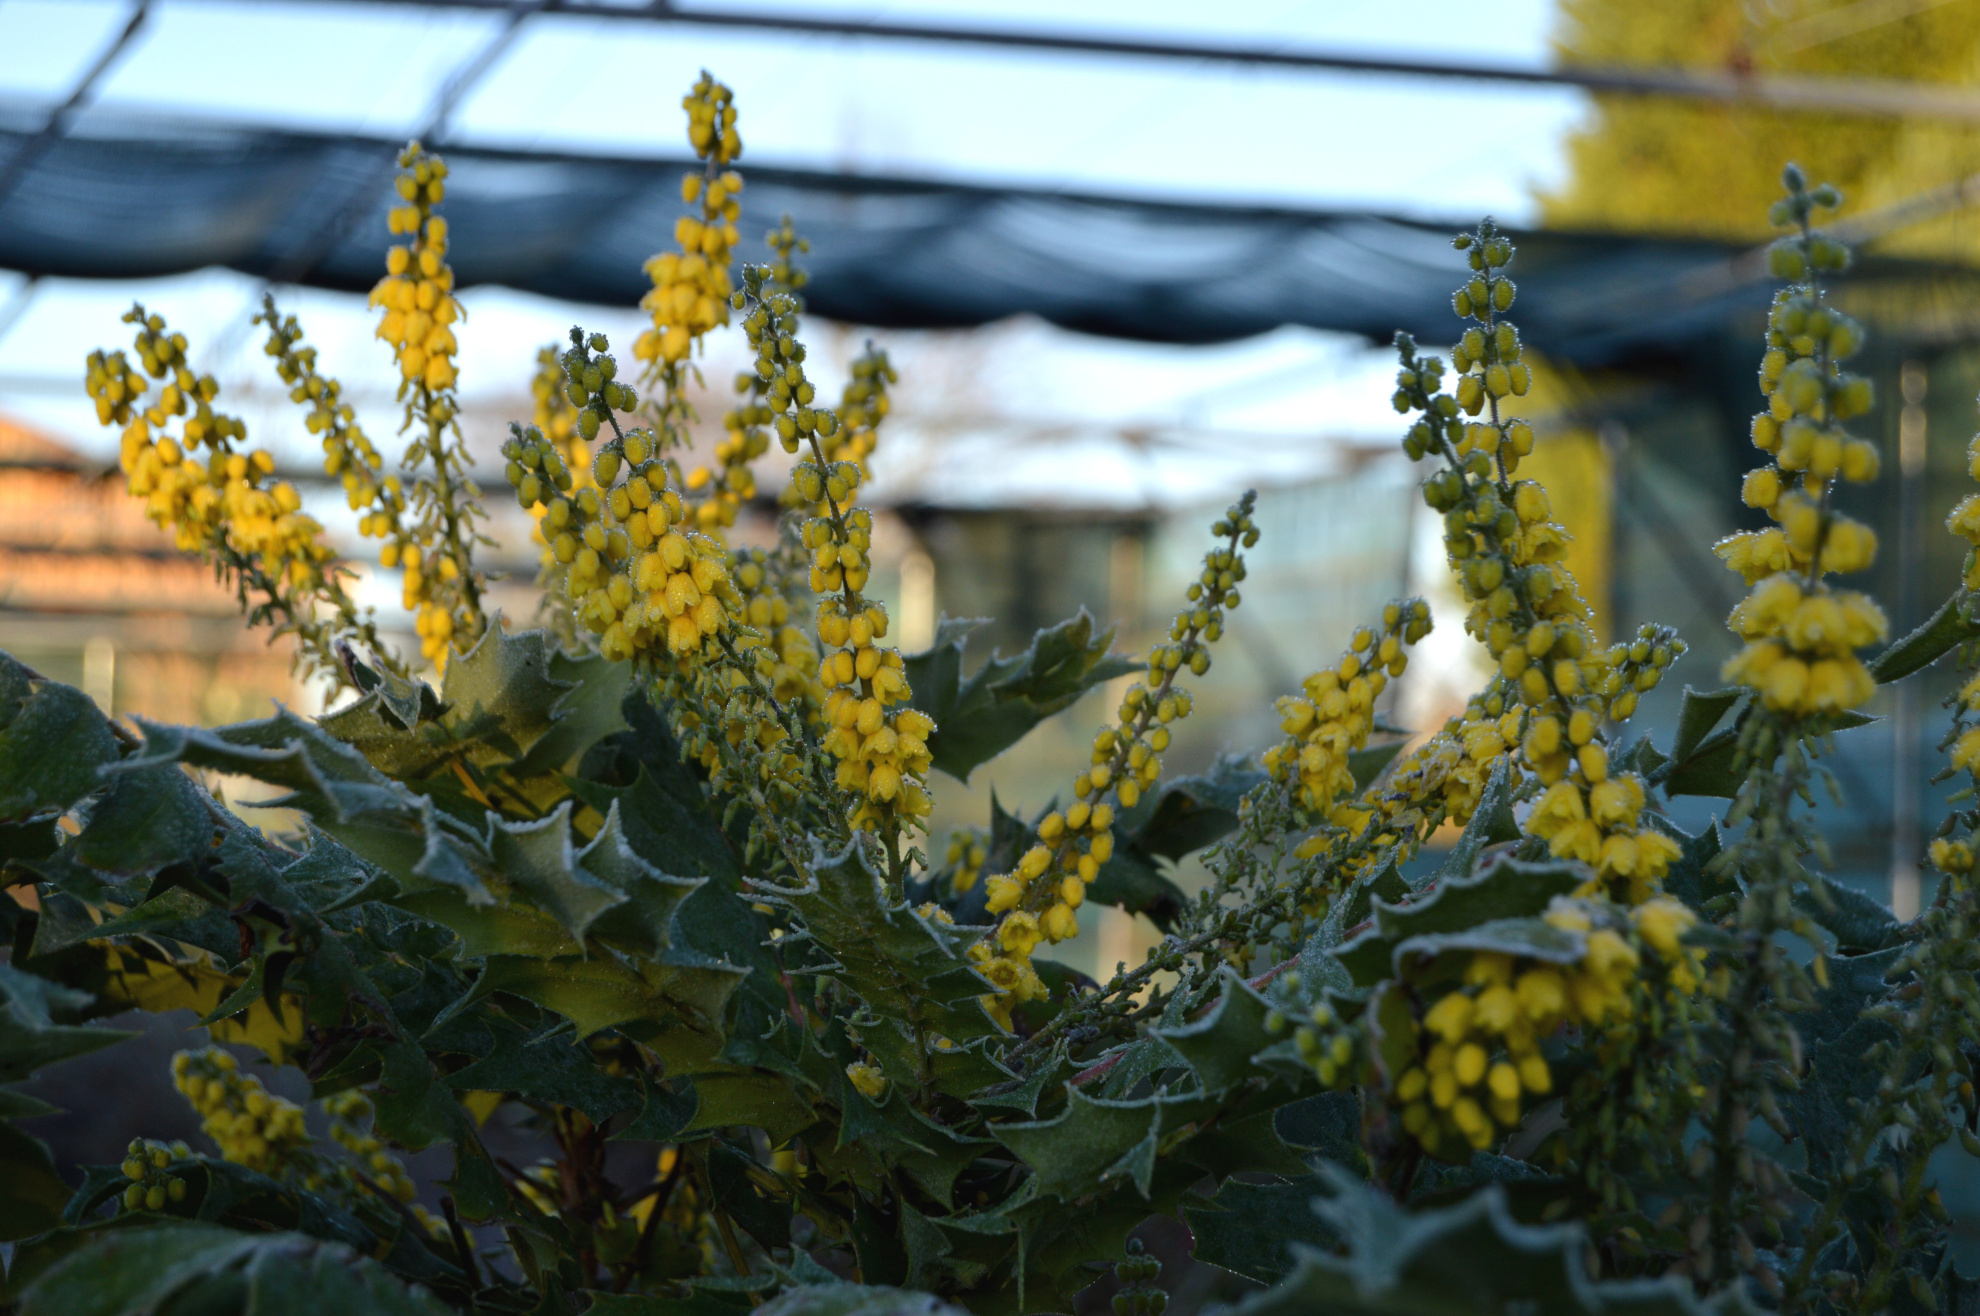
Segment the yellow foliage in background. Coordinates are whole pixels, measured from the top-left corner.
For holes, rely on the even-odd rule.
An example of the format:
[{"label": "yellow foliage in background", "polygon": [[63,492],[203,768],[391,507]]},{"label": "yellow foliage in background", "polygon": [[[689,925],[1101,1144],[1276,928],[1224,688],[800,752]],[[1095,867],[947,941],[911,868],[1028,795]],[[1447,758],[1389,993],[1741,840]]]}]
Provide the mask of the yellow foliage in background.
[{"label": "yellow foliage in background", "polygon": [[[1863,214],[1980,172],[1980,129],[1925,119],[1881,119],[1635,96],[1597,96],[1590,116],[1567,138],[1568,180],[1540,197],[1543,222],[1553,226],[1651,231],[1758,241],[1770,236],[1766,211],[1777,195],[1780,162],[1791,159],[1840,188],[1847,199],[1843,218]],[[1561,0],[1554,45],[1563,65],[1669,66],[1770,75],[1872,79],[1948,85],[1970,84],[1980,69],[1980,4],[1965,0],[1929,5],[1869,3],[1864,0]],[[1897,254],[1980,259],[1980,226],[1970,214],[1955,211],[1895,233],[1881,248]]]}]

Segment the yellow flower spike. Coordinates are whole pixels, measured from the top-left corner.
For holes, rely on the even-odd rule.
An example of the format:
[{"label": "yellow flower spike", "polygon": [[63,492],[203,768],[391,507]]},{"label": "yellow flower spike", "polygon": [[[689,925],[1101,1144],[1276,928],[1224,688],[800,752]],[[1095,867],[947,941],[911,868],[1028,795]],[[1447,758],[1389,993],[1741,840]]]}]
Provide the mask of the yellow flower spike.
[{"label": "yellow flower spike", "polygon": [[[403,673],[403,665],[382,641],[370,612],[357,606],[343,587],[344,570],[291,484],[269,480],[275,464],[266,452],[246,449],[244,423],[213,408],[220,394],[216,380],[191,372],[185,335],[168,331],[164,319],[137,305],[122,318],[136,327],[132,346],[144,373],[133,370],[124,352],[92,352],[86,364],[86,387],[104,424],[121,424],[120,462],[131,494],[144,500],[148,517],[171,533],[181,551],[200,553],[256,600],[256,616],[271,619],[277,632],[298,638],[298,663],[344,687],[352,680],[335,649],[344,636],[361,641],[387,669]],[[379,458],[354,422],[335,382],[316,374],[314,349],[297,349],[301,334],[293,319],[277,323],[271,301],[255,320],[270,324],[268,351],[294,400],[307,406],[306,427],[323,436],[326,471],[342,475],[347,489],[372,489]],[[141,412],[137,405],[150,386],[146,376],[163,382],[156,401]],[[362,501],[355,491],[348,496],[355,508]]]},{"label": "yellow flower spike", "polygon": [[405,405],[405,429],[415,432],[404,464],[421,472],[404,507],[415,515],[410,524],[392,523],[393,560],[404,565],[404,604],[414,614],[423,657],[443,671],[450,651],[470,647],[485,629],[481,578],[472,563],[482,513],[466,468],[471,462],[459,429],[457,346],[451,326],[462,317],[447,259],[448,223],[434,212],[445,192],[446,163],[413,142],[401,153],[395,187],[407,204],[390,213],[390,228],[412,240],[388,251],[387,274],[372,288],[370,305],[382,311],[375,335],[391,346],[400,374],[399,398]]},{"label": "yellow flower spike", "polygon": [[[1265,767],[1282,781],[1297,779],[1297,796],[1302,806],[1315,816],[1324,816],[1338,798],[1352,794],[1356,786],[1348,766],[1349,755],[1365,746],[1374,724],[1372,705],[1389,675],[1400,675],[1407,662],[1404,645],[1413,645],[1429,632],[1429,608],[1420,598],[1392,602],[1385,611],[1382,631],[1360,630],[1338,666],[1312,675],[1304,683],[1305,698],[1284,697],[1279,702],[1283,727],[1291,738],[1265,753]],[[1363,676],[1356,655],[1374,651],[1388,667]]]},{"label": "yellow flower spike", "polygon": [[[1775,465],[1748,473],[1741,494],[1748,504],[1767,511],[1779,527],[1731,536],[1714,550],[1749,584],[1750,594],[1732,612],[1728,625],[1749,643],[1724,666],[1725,678],[1757,690],[1768,707],[1788,715],[1834,714],[1861,707],[1876,687],[1855,651],[1884,638],[1883,614],[1866,597],[1833,590],[1824,576],[1865,570],[1875,561],[1876,536],[1866,527],[1827,506],[1835,482],[1874,480],[1880,464],[1875,446],[1848,434],[1841,423],[1869,407],[1869,382],[1844,370],[1841,362],[1861,345],[1861,328],[1827,308],[1814,254],[1818,244],[1834,245],[1798,220],[1799,230],[1775,245],[1777,263],[1799,281],[1777,293],[1770,316],[1760,381],[1771,403],[1752,423],[1756,446],[1775,455]],[[1843,327],[1836,333],[1806,333],[1805,325],[1833,321]],[[1973,520],[1972,509],[1956,509],[1951,525],[1962,534],[1962,510]]]},{"label": "yellow flower spike", "polygon": [[[1003,918],[986,938],[1028,965],[1028,954],[1041,934],[1060,941],[1077,933],[1076,907],[1085,899],[1085,884],[1113,855],[1114,802],[1129,810],[1160,780],[1163,750],[1169,744],[1166,726],[1190,715],[1194,700],[1178,682],[1184,670],[1200,676],[1209,668],[1209,645],[1222,637],[1226,612],[1238,606],[1246,568],[1241,550],[1255,545],[1259,534],[1252,516],[1256,496],[1248,492],[1211,527],[1220,542],[1208,552],[1165,641],[1150,648],[1143,680],[1130,686],[1119,707],[1117,724],[1100,730],[1093,743],[1092,768],[1076,781],[1074,810],[1049,814],[1040,824],[1040,843],[1027,850],[1013,874],[990,878],[988,912]],[[1009,989],[988,1000],[999,1020],[1008,1017]],[[841,473],[854,479],[858,470],[842,463]],[[1355,672],[1345,679],[1367,681]]]}]

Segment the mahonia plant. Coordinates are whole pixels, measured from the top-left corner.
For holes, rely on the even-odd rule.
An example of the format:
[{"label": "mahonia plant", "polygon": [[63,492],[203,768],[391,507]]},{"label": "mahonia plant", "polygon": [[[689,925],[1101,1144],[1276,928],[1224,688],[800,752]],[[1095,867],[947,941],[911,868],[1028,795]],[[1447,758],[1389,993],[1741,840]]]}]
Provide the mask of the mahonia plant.
[{"label": "mahonia plant", "polygon": [[[239,586],[244,604],[354,694],[332,712],[203,729],[109,722],[84,695],[0,656],[0,915],[0,1081],[118,1042],[110,1014],[190,1009],[214,1040],[171,1066],[201,1128],[197,1145],[137,1136],[123,1160],[67,1182],[28,1132],[6,1129],[4,1305],[36,1313],[309,1309],[411,1313],[1067,1311],[1098,1283],[1119,1313],[1159,1313],[1216,1287],[1243,1312],[1865,1312],[1969,1309],[1935,1178],[1950,1143],[1978,1155],[1980,572],[1973,564],[1929,623],[1891,646],[1873,599],[1831,581],[1870,566],[1875,538],[1836,505],[1839,484],[1876,478],[1876,449],[1843,428],[1874,401],[1848,363],[1867,335],[1835,302],[1848,251],[1816,223],[1840,198],[1788,170],[1753,440],[1766,459],[1740,490],[1771,522],[1718,548],[1746,583],[1722,688],[1684,691],[1667,751],[1622,731],[1687,647],[1655,623],[1613,643],[1564,561],[1569,535],[1525,461],[1545,439],[1518,410],[1536,374],[1513,320],[1515,244],[1489,220],[1458,237],[1449,355],[1399,335],[1395,407],[1490,677],[1454,718],[1417,740],[1388,719],[1432,612],[1420,598],[1390,602],[1277,698],[1277,738],[1190,775],[1171,766],[1242,595],[1263,520],[1249,492],[1218,514],[1166,635],[1128,656],[1084,612],[965,669],[965,626],[944,622],[925,653],[901,653],[874,579],[878,522],[866,499],[897,373],[869,344],[830,406],[806,344],[804,241],[786,218],[767,233],[768,261],[737,265],[744,189],[733,95],[705,74],[684,100],[697,166],[624,373],[606,335],[577,327],[541,355],[501,462],[542,546],[542,630],[487,616],[474,555],[483,522],[460,428],[443,161],[415,145],[401,157],[378,329],[399,368],[408,449],[391,471],[293,318],[266,302],[267,352],[383,569],[398,572],[420,653],[409,662],[349,596],[331,541],[156,313],[136,308],[131,351],[92,354],[86,384],[150,515]],[[1910,922],[1830,881],[1812,784],[1879,684],[1914,677],[1951,652],[1967,676],[1950,700],[1946,771],[1970,782],[1930,847],[1936,894]],[[936,793],[1103,687],[1113,707],[1050,805],[926,837]],[[1154,922],[1160,942],[1096,982],[1052,958],[1100,905]],[[708,455],[695,456],[697,361],[725,328],[753,353]],[[223,777],[268,782],[278,821],[250,827],[212,791]],[[1187,1224],[1195,1272],[1147,1252],[1142,1226],[1163,1215]],[[1723,818],[1689,835],[1668,806],[1686,794],[1726,800]],[[777,491],[756,474],[774,436],[789,462]],[[1949,524],[1980,546],[1980,493]],[[43,1109],[5,1091],[0,1120]]]}]

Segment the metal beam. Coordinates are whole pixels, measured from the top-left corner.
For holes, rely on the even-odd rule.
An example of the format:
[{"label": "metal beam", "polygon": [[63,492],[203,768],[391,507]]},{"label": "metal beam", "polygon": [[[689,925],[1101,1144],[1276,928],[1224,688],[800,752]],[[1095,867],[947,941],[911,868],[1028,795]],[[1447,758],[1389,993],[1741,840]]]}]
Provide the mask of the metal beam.
[{"label": "metal beam", "polygon": [[138,35],[149,14],[149,0],[139,0],[123,29],[78,81],[63,102],[50,111],[39,131],[22,145],[0,170],[0,206],[4,203],[51,144],[61,137],[103,77]]},{"label": "metal beam", "polygon": [[[1965,87],[1896,81],[1674,67],[1582,66],[1548,69],[1492,64],[1437,62],[1340,54],[1325,51],[1166,41],[1090,33],[1058,33],[983,26],[860,21],[751,10],[682,9],[664,2],[641,5],[588,0],[548,0],[539,12],[547,16],[684,25],[733,30],[782,31],[801,35],[986,46],[1037,52],[1229,64],[1257,68],[1483,82],[1542,87],[1564,87],[1598,93],[1675,98],[1794,112],[1882,118],[1920,118],[1980,124],[1980,95]],[[454,11],[498,11],[510,8],[506,0],[342,0],[346,3],[420,7]]]}]

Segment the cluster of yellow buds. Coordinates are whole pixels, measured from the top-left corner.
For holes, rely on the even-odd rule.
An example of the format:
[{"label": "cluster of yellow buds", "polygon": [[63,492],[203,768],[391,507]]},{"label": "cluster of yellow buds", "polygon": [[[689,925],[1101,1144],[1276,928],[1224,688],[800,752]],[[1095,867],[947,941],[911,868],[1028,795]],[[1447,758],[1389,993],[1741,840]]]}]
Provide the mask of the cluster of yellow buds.
[{"label": "cluster of yellow buds", "polygon": [[951,870],[951,890],[959,895],[974,889],[988,860],[987,834],[980,828],[959,828],[951,832],[945,852],[945,863]]},{"label": "cluster of yellow buds", "polygon": [[202,1051],[177,1053],[172,1061],[175,1085],[202,1118],[204,1131],[218,1145],[224,1159],[276,1177],[311,1141],[305,1128],[302,1107],[267,1092],[256,1077],[240,1073],[234,1056],[217,1047]]},{"label": "cluster of yellow buds", "polygon": [[1936,869],[1950,876],[1970,875],[1974,872],[1976,864],[1976,854],[1970,839],[1942,838],[1934,839],[1929,848],[1929,858]]},{"label": "cluster of yellow buds", "polygon": [[615,413],[633,410],[638,394],[619,380],[606,336],[572,328],[571,345],[561,357],[565,394],[577,409],[577,433],[588,443],[608,424],[614,436],[599,448],[590,471],[595,483],[579,488],[561,450],[538,429],[516,427],[503,447],[506,477],[524,508],[543,503],[542,526],[555,562],[563,571],[561,588],[581,624],[600,637],[601,652],[612,660],[632,660],[657,651],[685,661],[699,655],[709,641],[726,634],[739,601],[720,545],[687,526],[684,508],[649,429],[620,430]]},{"label": "cluster of yellow buds", "polygon": [[[1765,511],[1776,525],[1727,537],[1714,551],[1753,588],[1728,620],[1747,645],[1726,664],[1725,678],[1756,689],[1769,708],[1792,715],[1839,713],[1869,701],[1876,684],[1855,651],[1883,639],[1888,627],[1882,611],[1867,594],[1830,588],[1823,575],[1865,570],[1876,558],[1875,532],[1831,506],[1836,480],[1860,483],[1876,479],[1880,464],[1877,446],[1848,433],[1843,424],[1872,405],[1871,381],[1842,367],[1865,341],[1861,325],[1824,302],[1820,275],[1848,267],[1849,249],[1809,227],[1814,213],[1841,204],[1833,187],[1808,188],[1799,169],[1790,165],[1783,176],[1787,194],[1772,210],[1775,225],[1797,230],[1776,242],[1769,255],[1776,276],[1795,281],[1773,301],[1759,383],[1769,405],[1752,419],[1752,442],[1774,462],[1748,473],[1741,493],[1746,504]],[[1965,519],[1980,522],[1980,504]]]},{"label": "cluster of yellow buds", "polygon": [[1168,640],[1151,647],[1145,679],[1130,686],[1118,709],[1118,722],[1100,729],[1093,743],[1090,768],[1075,779],[1073,806],[1049,813],[1038,825],[1039,842],[1022,854],[1014,871],[986,879],[986,911],[1001,920],[987,937],[969,947],[969,957],[998,991],[985,999],[985,1008],[1007,1028],[1014,1005],[1044,996],[1046,990],[1031,964],[1031,953],[1042,942],[1059,943],[1078,934],[1077,913],[1087,889],[1113,854],[1115,806],[1131,810],[1159,779],[1173,724],[1190,713],[1193,699],[1177,683],[1183,670],[1202,676],[1210,666],[1208,645],[1221,637],[1226,611],[1238,607],[1246,569],[1241,549],[1256,545],[1255,494],[1249,491],[1211,527],[1220,542],[1207,553],[1198,579],[1188,587],[1186,605],[1173,620]]},{"label": "cluster of yellow buds", "polygon": [[356,421],[354,409],[342,399],[340,382],[318,372],[316,348],[302,346],[303,333],[296,317],[280,317],[270,294],[254,322],[269,327],[263,351],[275,361],[278,375],[290,388],[291,400],[305,408],[305,428],[320,437],[326,474],[340,481],[350,509],[361,514],[357,525],[362,535],[386,540],[402,547],[407,543],[401,521],[407,503],[397,475],[382,475],[382,458]]},{"label": "cluster of yellow buds", "polygon": [[741,212],[736,197],[744,186],[740,175],[726,167],[741,154],[731,90],[704,72],[682,102],[689,119],[689,139],[705,170],[683,176],[682,195],[687,204],[700,203],[701,216],[681,216],[674,232],[680,251],[654,255],[644,268],[654,287],[640,301],[653,323],[635,341],[634,356],[648,366],[650,383],[677,385],[679,365],[690,356],[696,342],[727,320],[732,289],[729,268],[738,235],[735,222]]},{"label": "cluster of yellow buds", "polygon": [[[738,372],[733,385],[741,400],[723,415],[724,436],[713,449],[716,467],[700,466],[687,475],[687,488],[702,499],[694,508],[700,524],[714,534],[734,523],[741,504],[756,495],[757,488],[751,463],[768,451],[769,427],[774,423],[778,409],[767,401],[771,381],[752,369]],[[763,271],[763,287],[790,294],[797,313],[802,314],[803,302],[795,293],[809,278],[794,262],[795,253],[809,246],[796,232],[788,215],[765,237],[776,258]],[[780,496],[788,506],[796,495],[788,484]]]},{"label": "cluster of yellow buds", "polygon": [[534,425],[559,451],[576,488],[592,484],[592,454],[588,442],[579,432],[579,413],[567,390],[562,355],[553,342],[539,349],[531,382]]},{"label": "cluster of yellow buds", "polygon": [[[1510,308],[1516,294],[1515,283],[1503,272],[1514,256],[1513,246],[1488,218],[1477,232],[1458,239],[1459,249],[1465,252],[1474,276],[1453,295],[1453,309],[1462,318],[1477,320],[1477,325],[1466,329],[1453,349],[1453,364],[1458,373],[1454,388],[1454,401],[1466,417],[1477,417],[1490,406],[1486,419],[1461,425],[1452,445],[1460,458],[1475,450],[1501,463],[1507,475],[1516,470],[1520,459],[1531,452],[1535,436],[1525,421],[1501,420],[1497,404],[1508,396],[1524,396],[1531,386],[1530,366],[1521,359],[1522,346],[1516,325],[1496,318]],[[1398,410],[1406,410],[1407,393],[1397,393]]]},{"label": "cluster of yellow buds", "polygon": [[401,154],[395,187],[404,203],[387,213],[390,232],[411,237],[409,243],[388,247],[386,276],[372,288],[369,305],[385,309],[375,335],[391,345],[404,382],[422,384],[434,394],[452,389],[459,375],[454,360],[459,348],[450,327],[459,317],[459,305],[453,294],[453,273],[446,263],[448,245],[447,222],[433,211],[444,197],[446,162],[412,143]]},{"label": "cluster of yellow buds", "polygon": [[130,1142],[121,1170],[129,1182],[122,1195],[122,1203],[127,1210],[161,1211],[169,1203],[183,1202],[188,1192],[185,1180],[166,1172],[174,1162],[189,1159],[193,1152],[183,1141],[165,1144],[139,1138]]},{"label": "cluster of yellow buds", "polygon": [[[401,1161],[389,1152],[370,1127],[374,1109],[369,1099],[355,1088],[325,1097],[322,1104],[330,1119],[330,1136],[362,1166],[362,1173],[386,1193],[402,1202],[411,1202],[417,1194],[417,1189]],[[316,1190],[326,1181],[319,1175],[305,1181],[305,1186]]]},{"label": "cluster of yellow buds", "polygon": [[1430,610],[1424,600],[1411,598],[1386,605],[1380,629],[1358,628],[1338,666],[1317,672],[1303,681],[1303,696],[1283,696],[1276,702],[1288,740],[1266,751],[1263,765],[1277,780],[1297,779],[1297,799],[1311,814],[1338,822],[1344,820],[1332,816],[1335,801],[1354,792],[1354,780],[1348,766],[1349,755],[1365,746],[1374,725],[1374,705],[1390,679],[1402,675],[1408,664],[1404,646],[1417,644],[1431,629]]},{"label": "cluster of yellow buds", "polygon": [[[168,331],[164,319],[136,305],[122,319],[136,326],[133,346],[142,374],[123,351],[90,353],[85,384],[103,424],[121,426],[120,460],[131,494],[144,500],[149,518],[172,533],[179,549],[202,553],[239,578],[244,592],[262,595],[252,610],[256,619],[271,618],[301,640],[302,654],[316,669],[337,677],[343,672],[333,650],[338,632],[353,632],[379,648],[372,620],[343,589],[333,554],[317,521],[303,512],[301,496],[289,482],[271,479],[276,465],[268,451],[246,448],[244,423],[215,409],[220,390],[214,377],[192,372],[185,335]],[[153,378],[165,382],[148,407],[143,400]],[[168,431],[178,421],[177,437]]]},{"label": "cluster of yellow buds", "polygon": [[842,393],[839,409],[840,429],[823,442],[825,460],[853,462],[868,477],[871,473],[868,462],[876,447],[879,426],[892,409],[888,385],[898,382],[898,377],[885,352],[868,343],[863,353],[852,362],[850,377]]},{"label": "cluster of yellow buds", "polygon": [[[136,399],[149,387],[129,366],[123,352],[90,354],[85,380],[101,417],[124,426],[120,457],[132,494],[145,499],[151,520],[174,531],[178,548],[190,551],[220,544],[263,563],[268,576],[295,586],[310,583],[333,558],[317,522],[301,512],[300,494],[286,481],[263,484],[274,470],[273,457],[264,450],[237,451],[234,444],[246,438],[243,422],[212,409],[220,389],[211,375],[195,376],[188,365],[185,335],[167,332],[164,319],[136,305],[122,319],[138,326],[133,345],[148,376],[167,381],[153,405],[140,409]],[[164,432],[176,417],[184,417],[179,441]]]},{"label": "cluster of yellow buds", "polygon": [[853,824],[891,838],[903,824],[914,827],[932,808],[924,781],[931,762],[926,742],[935,725],[926,714],[906,706],[911,694],[899,650],[879,643],[888,631],[885,607],[864,595],[870,572],[872,513],[851,504],[862,480],[857,464],[825,461],[821,445],[840,430],[839,418],[828,407],[814,407],[815,389],[804,371],[805,347],[797,340],[799,303],[792,293],[778,289],[764,268],[746,266],[736,309],[748,309],[743,322],[782,446],[792,454],[808,442],[811,457],[794,465],[790,483],[801,505],[820,509],[802,526],[801,539],[810,556],[810,585],[818,597],[816,633],[823,651],[818,670],[827,729],[822,745],[837,761],[837,784],[858,797]]},{"label": "cluster of yellow buds", "polygon": [[815,641],[791,619],[790,603],[779,588],[770,552],[754,548],[737,550],[732,557],[732,571],[740,597],[742,621],[755,633],[755,638],[742,638],[738,647],[756,654],[757,671],[774,698],[784,704],[798,706],[809,716],[823,707],[824,695],[817,682],[819,656]]},{"label": "cluster of yellow buds", "polygon": [[[1980,494],[1970,494],[1960,501],[1948,518],[1947,526],[1952,533],[1968,542],[1969,548],[1964,561],[1962,579],[1965,588],[1971,590],[1980,589]],[[1968,444],[1968,468],[1970,477],[1980,481],[1980,435],[1976,435]]]},{"label": "cluster of yellow buds", "polygon": [[845,1066],[845,1072],[853,1087],[869,1100],[877,1101],[884,1095],[889,1082],[878,1066],[867,1062],[855,1061]]},{"label": "cluster of yellow buds", "polygon": [[[1682,943],[1696,916],[1677,899],[1658,897],[1627,911],[1598,900],[1558,898],[1543,916],[1547,925],[1576,935],[1577,949],[1572,958],[1554,961],[1496,951],[1472,951],[1458,979],[1422,1013],[1416,1060],[1395,1075],[1390,1097],[1399,1106],[1402,1129],[1434,1154],[1460,1157],[1488,1147],[1520,1124],[1530,1103],[1553,1092],[1554,1076],[1541,1045],[1566,1027],[1597,1031],[1630,1013],[1645,950],[1655,953],[1671,989],[1689,995],[1701,986],[1702,953]],[[1358,1041],[1323,1002],[1300,1039],[1302,1049],[1325,1085],[1355,1081]]]},{"label": "cluster of yellow buds", "polygon": [[1516,328],[1498,316],[1512,305],[1515,288],[1503,272],[1515,255],[1512,244],[1488,221],[1453,241],[1475,271],[1453,302],[1459,314],[1479,321],[1458,346],[1458,361],[1472,372],[1459,376],[1457,397],[1441,391],[1443,363],[1420,355],[1407,335],[1398,335],[1397,409],[1422,413],[1403,441],[1411,457],[1440,456],[1445,464],[1424,481],[1425,502],[1444,517],[1446,553],[1469,603],[1466,630],[1484,644],[1498,672],[1458,718],[1399,763],[1378,806],[1385,824],[1419,837],[1439,820],[1468,821],[1495,763],[1533,772],[1547,789],[1529,825],[1558,856],[1576,858],[1597,870],[1594,886],[1634,904],[1648,897],[1679,851],[1671,838],[1642,825],[1643,783],[1629,774],[1611,775],[1601,718],[1625,719],[1686,647],[1666,628],[1645,627],[1631,644],[1598,647],[1589,608],[1561,560],[1568,539],[1541,484],[1512,479],[1519,457],[1532,446],[1529,429],[1501,414],[1501,400],[1526,388]]},{"label": "cluster of yellow buds", "polygon": [[476,491],[464,472],[469,459],[458,435],[457,345],[451,326],[461,317],[451,268],[447,264],[447,221],[434,212],[444,195],[447,165],[414,142],[401,153],[395,186],[403,203],[387,213],[390,230],[411,240],[387,249],[387,274],[371,289],[370,306],[383,309],[375,335],[390,345],[401,373],[400,398],[406,402],[407,427],[422,426],[408,450],[407,466],[431,463],[431,477],[421,477],[411,495],[417,521],[385,546],[380,563],[401,569],[403,604],[413,614],[423,656],[443,670],[451,647],[470,647],[485,626],[471,554],[475,543]]}]

